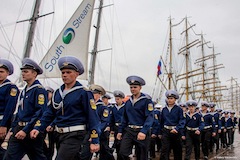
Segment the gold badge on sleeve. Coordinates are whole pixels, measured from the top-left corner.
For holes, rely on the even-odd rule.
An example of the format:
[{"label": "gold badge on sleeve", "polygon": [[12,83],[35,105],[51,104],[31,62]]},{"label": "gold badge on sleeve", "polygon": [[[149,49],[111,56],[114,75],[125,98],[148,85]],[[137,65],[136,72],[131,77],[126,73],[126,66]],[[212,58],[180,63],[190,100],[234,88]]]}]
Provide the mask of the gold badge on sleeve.
[{"label": "gold badge on sleeve", "polygon": [[90,104],[92,109],[95,110],[96,110],[97,106],[96,108],[96,104],[94,100],[92,99],[90,99]]},{"label": "gold badge on sleeve", "polygon": [[17,93],[17,89],[13,88],[12,88],[10,92],[10,95],[14,97],[14,95],[15,97]]},{"label": "gold badge on sleeve", "polygon": [[148,109],[149,111],[153,111],[153,104],[151,103],[148,104]]},{"label": "gold badge on sleeve", "polygon": [[96,130],[92,130],[91,137],[92,138],[98,138],[98,132],[97,134]]},{"label": "gold badge on sleeve", "polygon": [[109,113],[110,112],[106,109],[104,109],[103,114],[104,117],[108,117]]},{"label": "gold badge on sleeve", "polygon": [[39,94],[38,99],[38,104],[43,105],[44,103],[44,95],[43,94]]}]

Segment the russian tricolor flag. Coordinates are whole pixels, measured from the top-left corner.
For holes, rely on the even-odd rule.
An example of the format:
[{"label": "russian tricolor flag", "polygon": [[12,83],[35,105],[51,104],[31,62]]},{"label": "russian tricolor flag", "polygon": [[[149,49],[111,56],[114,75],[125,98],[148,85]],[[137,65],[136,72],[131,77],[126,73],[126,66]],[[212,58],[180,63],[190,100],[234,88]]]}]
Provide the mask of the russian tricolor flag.
[{"label": "russian tricolor flag", "polygon": [[157,68],[157,75],[158,77],[161,73],[162,75],[161,68],[161,60],[159,60]]}]

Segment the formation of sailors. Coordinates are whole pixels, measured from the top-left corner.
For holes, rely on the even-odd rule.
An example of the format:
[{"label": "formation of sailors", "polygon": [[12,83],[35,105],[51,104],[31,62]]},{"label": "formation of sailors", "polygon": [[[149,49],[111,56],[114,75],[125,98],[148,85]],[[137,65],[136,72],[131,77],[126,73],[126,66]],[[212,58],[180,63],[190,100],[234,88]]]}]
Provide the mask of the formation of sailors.
[{"label": "formation of sailors", "polygon": [[[165,94],[166,98],[164,107],[160,109],[152,100],[150,96],[141,92],[142,87],[145,83],[144,79],[138,76],[129,76],[126,80],[129,86],[131,95],[128,100],[124,102],[125,94],[119,90],[113,91],[116,104],[110,104],[108,99],[111,99],[102,86],[96,85],[91,85],[88,89],[76,80],[78,76],[85,72],[82,63],[75,57],[67,56],[59,59],[58,63],[59,71],[61,72],[63,84],[54,91],[50,86],[43,87],[36,77],[44,72],[37,63],[31,59],[27,58],[23,60],[21,70],[23,79],[27,84],[24,89],[20,92],[16,85],[11,82],[6,78],[14,72],[12,62],[0,58],[0,139],[2,144],[10,128],[12,133],[8,142],[7,151],[0,147],[0,159],[9,160],[21,160],[26,153],[30,159],[36,160],[53,159],[54,151],[55,144],[57,149],[56,160],[67,160],[71,159],[82,160],[91,160],[94,153],[99,154],[99,160],[114,160],[113,152],[116,150],[117,160],[129,160],[131,154],[135,154],[137,160],[148,160],[150,157],[155,159],[155,145],[160,153],[160,160],[168,160],[172,149],[175,160],[182,159],[191,159],[192,149],[193,147],[195,159],[200,159],[200,146],[204,156],[204,159],[208,159],[209,152],[218,151],[221,147],[224,148],[232,147],[234,140],[234,136],[237,119],[234,112],[223,111],[215,108],[216,104],[203,101],[198,109],[198,101],[190,100],[185,103],[177,103],[179,96],[177,92],[173,90],[168,90]],[[114,143],[110,148],[109,141],[110,135],[114,135]],[[49,140],[49,145],[45,145],[46,134]],[[185,146],[185,155],[183,158],[183,146]],[[135,153],[132,152],[135,145]]]}]

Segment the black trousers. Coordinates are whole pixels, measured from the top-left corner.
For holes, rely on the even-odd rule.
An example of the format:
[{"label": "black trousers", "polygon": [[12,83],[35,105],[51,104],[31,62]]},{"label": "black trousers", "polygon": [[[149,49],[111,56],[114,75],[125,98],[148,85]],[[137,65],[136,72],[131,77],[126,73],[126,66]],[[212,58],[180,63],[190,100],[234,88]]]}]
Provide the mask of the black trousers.
[{"label": "black trousers", "polygon": [[104,131],[106,132],[102,132],[100,136],[100,155],[99,160],[114,160],[114,159],[113,155],[109,146],[109,138],[110,132],[108,131]]},{"label": "black trousers", "polygon": [[182,148],[181,135],[179,133],[177,134],[170,133],[171,130],[165,129],[165,127],[162,131],[162,150],[160,158],[160,160],[169,160],[170,149],[172,148],[173,150],[174,156],[174,160],[182,160]]},{"label": "black trousers", "polygon": [[54,154],[55,140],[55,136],[56,132],[52,131],[53,132],[47,132],[48,142],[48,147],[46,143],[44,143],[44,153],[46,156],[48,160],[52,160],[52,158]]},{"label": "black trousers", "polygon": [[148,155],[149,137],[149,133],[147,133],[145,140],[137,140],[137,136],[141,129],[133,129],[128,127],[126,128],[125,129],[125,133],[124,131],[123,137],[121,143],[119,155],[120,160],[128,160],[130,159],[129,156],[132,152],[133,145],[135,145],[136,156],[137,160],[146,160],[148,159]]},{"label": "black trousers", "polygon": [[218,131],[217,129],[216,136],[212,137],[211,136],[210,145],[210,151],[212,151],[214,146],[215,143],[216,145],[216,151],[220,150],[219,149],[219,136],[220,136],[218,132]]},{"label": "black trousers", "polygon": [[119,159],[119,154],[120,148],[121,140],[119,140],[117,139],[118,129],[119,127],[118,126],[114,126],[114,142],[112,148],[115,148],[116,150],[117,156],[118,158],[116,159]]},{"label": "black trousers", "polygon": [[195,134],[195,131],[188,131],[187,129],[186,134],[186,151],[185,160],[190,160],[191,158],[192,148],[194,145],[195,159],[198,160],[200,159],[200,135]]},{"label": "black trousers", "polygon": [[8,143],[8,147],[6,153],[4,157],[5,160],[21,160],[24,156],[26,154],[28,155],[29,159],[34,160],[45,160],[47,159],[43,152],[44,134],[40,133],[39,134],[36,139],[31,139],[29,134],[22,140],[15,138],[16,133],[24,128],[20,126],[16,126],[13,133],[10,138],[9,142]]},{"label": "black trousers", "polygon": [[56,133],[56,143],[57,153],[56,160],[81,160],[81,159],[80,155],[83,144],[84,139],[86,134],[87,134],[87,131],[73,131],[75,132],[65,133]]},{"label": "black trousers", "polygon": [[233,133],[232,129],[231,127],[231,129],[227,129],[226,136],[226,138],[227,146],[231,145],[233,143],[232,140],[232,131]]},{"label": "black trousers", "polygon": [[204,156],[208,156],[209,155],[210,141],[211,136],[212,138],[212,133],[211,128],[207,129],[204,129],[201,134],[202,149],[202,151],[204,155]]}]

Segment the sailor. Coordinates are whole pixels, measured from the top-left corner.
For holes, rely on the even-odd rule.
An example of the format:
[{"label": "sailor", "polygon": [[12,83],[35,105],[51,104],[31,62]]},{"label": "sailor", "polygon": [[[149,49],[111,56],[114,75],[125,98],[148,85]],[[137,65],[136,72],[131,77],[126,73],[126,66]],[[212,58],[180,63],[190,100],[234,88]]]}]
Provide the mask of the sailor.
[{"label": "sailor", "polygon": [[181,102],[178,104],[182,109],[184,114],[188,112],[188,105],[187,107],[186,103]]},{"label": "sailor", "polygon": [[30,137],[30,132],[35,126],[39,126],[40,124],[39,120],[42,115],[43,111],[45,111],[47,106],[47,92],[38,80],[36,79],[38,75],[42,74],[43,72],[39,65],[36,62],[29,58],[25,58],[22,62],[22,68],[21,66],[22,74],[22,78],[27,84],[21,92],[18,99],[18,106],[16,117],[13,123],[13,133],[10,138],[8,145],[7,151],[5,157],[6,160],[21,159],[26,153],[30,159],[47,159],[43,152],[44,134],[41,133],[34,141]]},{"label": "sailor", "polygon": [[154,103],[154,120],[151,130],[150,149],[149,147],[150,153],[150,157],[152,158],[156,158],[156,153],[155,155],[156,149],[155,151],[155,146],[157,142],[159,130],[160,120],[161,113],[155,102]]},{"label": "sailor", "polygon": [[173,149],[174,157],[175,160],[181,160],[182,158],[182,147],[181,143],[182,133],[186,123],[186,119],[184,118],[183,111],[176,103],[176,101],[179,97],[178,93],[174,90],[169,90],[164,94],[167,98],[167,102],[166,106],[162,109],[161,120],[160,129],[160,133],[162,136],[162,150],[161,154],[160,159],[163,160],[169,159],[169,155],[171,147]]},{"label": "sailor", "polygon": [[219,148],[219,135],[221,132],[221,118],[220,120],[221,116],[220,115],[215,109],[216,104],[214,103],[209,103],[210,111],[211,112],[213,117],[214,117],[216,132],[216,136],[212,137],[211,136],[210,145],[210,152],[214,151],[213,150],[214,143],[216,143],[216,153],[218,152]]},{"label": "sailor", "polygon": [[2,142],[3,143],[7,133],[11,126],[11,121],[13,117],[13,113],[15,109],[17,101],[18,95],[19,95],[19,91],[16,85],[13,84],[8,78],[8,76],[12,75],[14,71],[14,70],[13,66],[11,62],[5,59],[0,58],[0,159],[4,159],[3,158],[5,151],[5,149],[1,147]]},{"label": "sailor", "polygon": [[148,150],[150,134],[150,128],[152,125],[154,119],[153,110],[154,109],[152,100],[147,96],[145,94],[141,93],[142,86],[145,85],[145,80],[138,76],[129,76],[126,80],[130,87],[130,92],[131,90],[132,96],[126,102],[124,107],[124,111],[122,121],[119,127],[117,138],[119,140],[123,139],[122,140],[119,153],[120,159],[124,160],[128,160],[130,159],[129,155],[131,154],[133,146],[134,143],[135,145],[137,154],[136,155],[138,160],[144,160],[148,159]]},{"label": "sailor", "polygon": [[233,145],[233,140],[232,142],[233,138],[232,137],[235,125],[233,119],[229,116],[229,112],[227,113],[225,113],[225,122],[226,134],[226,138],[225,142],[228,142],[226,143],[227,145],[227,149],[230,145],[231,149],[233,147],[232,143]]},{"label": "sailor", "polygon": [[210,146],[210,140],[212,136],[214,137],[216,135],[215,122],[214,118],[210,112],[208,110],[209,104],[207,102],[203,101],[202,103],[201,101],[201,109],[200,113],[203,118],[203,120],[205,124],[203,131],[201,133],[202,150],[202,151],[204,155],[204,160],[207,160],[208,158]]},{"label": "sailor", "polygon": [[224,149],[225,147],[226,149],[227,145],[226,139],[227,141],[226,137],[226,133],[227,129],[226,126],[226,122],[228,118],[228,111],[224,111],[222,112],[223,116],[221,118],[221,126],[222,124],[220,137],[221,139],[221,145]]},{"label": "sailor", "polygon": [[110,117],[110,110],[107,103],[108,102],[108,98],[110,98],[110,96],[107,96],[106,99],[107,101],[105,105],[101,99],[101,95],[102,96],[106,95],[106,92],[102,86],[93,84],[88,88],[92,91],[97,108],[97,113],[100,119],[100,124],[101,122],[100,128],[101,132],[100,139],[100,148],[99,155],[100,153],[99,160],[114,160],[113,153],[112,155],[111,149],[109,146],[109,139],[110,131],[109,127],[110,121],[109,115]]},{"label": "sailor", "polygon": [[190,111],[186,113],[186,128],[185,132],[186,138],[185,136],[186,142],[186,149],[185,160],[190,160],[191,155],[193,146],[194,146],[195,158],[197,160],[201,159],[200,158],[200,134],[204,127],[204,123],[202,119],[202,117],[195,109],[197,105],[198,105],[196,101],[192,100],[190,100],[186,102],[187,107],[188,105],[189,110]]},{"label": "sailor", "polygon": [[40,126],[36,126],[34,130],[31,131],[31,138],[36,139],[40,133],[45,131],[46,127],[54,120],[56,133],[56,141],[57,151],[56,160],[81,159],[79,153],[82,148],[84,138],[88,131],[91,133],[90,138],[90,148],[91,152],[97,152],[99,149],[99,136],[100,132],[99,127],[99,118],[96,112],[96,105],[94,101],[92,93],[86,89],[76,80],[78,76],[82,74],[84,70],[82,63],[75,57],[69,56],[61,57],[58,61],[58,65],[62,75],[62,79],[64,84],[58,89],[54,93],[52,99],[52,105],[43,115],[40,120]]},{"label": "sailor", "polygon": [[235,111],[230,111],[230,117],[232,120],[234,124],[233,130],[232,133],[232,145],[234,142],[234,135],[236,126],[238,122],[237,121],[237,117],[235,117]]},{"label": "sailor", "polygon": [[[45,154],[48,160],[52,160],[53,154],[54,156],[54,151],[55,137],[54,126],[55,126],[53,121],[46,129],[47,133],[48,143],[48,148],[46,143],[45,147],[44,145],[45,153]],[[48,94],[48,102],[47,104],[48,108],[52,107],[52,98],[54,91],[54,89],[49,86],[46,86],[45,88]]]},{"label": "sailor", "polygon": [[232,121],[233,126],[232,130],[232,134],[231,138],[232,138],[230,146],[233,148],[234,138],[235,128],[237,124],[237,118],[233,115],[235,115],[235,111],[230,111],[230,117]]},{"label": "sailor", "polygon": [[115,90],[113,93],[113,94],[115,98],[116,104],[113,106],[112,110],[112,114],[110,126],[111,126],[112,133],[114,133],[114,142],[112,148],[114,149],[115,147],[117,155],[117,159],[119,159],[119,152],[120,148],[121,140],[118,140],[117,137],[118,129],[122,119],[123,115],[124,108],[125,102],[124,104],[123,100],[125,97],[124,93],[123,92],[119,90]]}]

